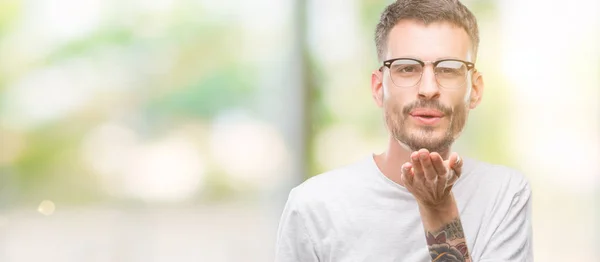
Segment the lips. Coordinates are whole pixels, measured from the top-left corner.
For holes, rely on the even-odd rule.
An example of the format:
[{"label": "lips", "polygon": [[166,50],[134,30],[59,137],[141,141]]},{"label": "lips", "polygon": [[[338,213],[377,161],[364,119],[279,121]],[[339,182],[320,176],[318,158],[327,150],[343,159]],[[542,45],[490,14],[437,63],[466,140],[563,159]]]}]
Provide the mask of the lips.
[{"label": "lips", "polygon": [[417,108],[419,109],[415,109],[410,112],[410,115],[414,117],[431,118],[440,118],[444,116],[445,115],[441,112],[437,110],[433,109],[421,108]]},{"label": "lips", "polygon": [[445,117],[443,113],[437,110],[433,109],[421,108],[417,108],[419,109],[415,109],[410,112],[410,116],[421,125],[432,126],[438,125],[443,117]]}]

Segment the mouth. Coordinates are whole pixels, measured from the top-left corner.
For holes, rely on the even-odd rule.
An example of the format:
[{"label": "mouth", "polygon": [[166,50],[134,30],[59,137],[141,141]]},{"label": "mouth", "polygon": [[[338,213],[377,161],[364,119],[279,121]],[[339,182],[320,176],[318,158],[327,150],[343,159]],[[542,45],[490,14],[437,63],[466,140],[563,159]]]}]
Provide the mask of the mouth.
[{"label": "mouth", "polygon": [[410,115],[415,117],[434,118],[440,118],[444,116],[444,114],[438,110],[426,108],[416,108],[418,109],[413,109],[410,113]]},{"label": "mouth", "polygon": [[411,115],[414,117],[424,118],[427,119],[438,118],[437,116],[427,115]]},{"label": "mouth", "polygon": [[438,124],[440,120],[444,117],[444,114],[438,110],[425,108],[419,108],[411,111],[409,114],[413,119],[417,120],[418,123],[425,125],[433,125]]}]

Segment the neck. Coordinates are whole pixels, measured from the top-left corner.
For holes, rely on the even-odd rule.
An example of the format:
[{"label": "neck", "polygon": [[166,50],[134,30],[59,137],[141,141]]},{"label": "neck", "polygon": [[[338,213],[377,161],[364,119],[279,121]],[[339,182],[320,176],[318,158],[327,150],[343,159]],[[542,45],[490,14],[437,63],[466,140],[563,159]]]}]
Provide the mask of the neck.
[{"label": "neck", "polygon": [[[400,169],[403,164],[410,161],[410,155],[414,151],[402,145],[396,140],[391,136],[388,140],[388,145],[386,151],[380,154],[374,155],[374,160],[381,172],[387,177],[391,180],[400,185],[404,186],[401,179],[401,173]],[[444,160],[448,159],[450,152],[450,148],[449,148],[441,152],[436,152],[441,155]]]}]

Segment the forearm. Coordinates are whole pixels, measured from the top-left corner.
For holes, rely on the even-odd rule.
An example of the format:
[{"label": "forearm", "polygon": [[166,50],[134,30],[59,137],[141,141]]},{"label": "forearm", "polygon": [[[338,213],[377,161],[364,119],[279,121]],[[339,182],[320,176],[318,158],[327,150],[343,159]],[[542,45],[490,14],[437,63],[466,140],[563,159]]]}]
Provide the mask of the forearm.
[{"label": "forearm", "polygon": [[432,261],[439,262],[471,261],[457,206],[452,193],[448,202],[436,207],[427,207],[423,205],[418,205],[426,236],[427,244]]}]

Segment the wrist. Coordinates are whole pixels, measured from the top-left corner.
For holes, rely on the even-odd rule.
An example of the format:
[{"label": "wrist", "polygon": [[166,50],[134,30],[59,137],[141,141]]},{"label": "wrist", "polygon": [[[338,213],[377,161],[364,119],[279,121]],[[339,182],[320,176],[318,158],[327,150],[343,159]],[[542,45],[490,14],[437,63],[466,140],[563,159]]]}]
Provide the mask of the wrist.
[{"label": "wrist", "polygon": [[427,204],[418,202],[418,205],[423,224],[426,230],[436,230],[440,228],[459,217],[459,214],[456,202],[452,194],[450,194],[447,199],[433,205],[431,203]]},{"label": "wrist", "polygon": [[440,200],[436,202],[432,202],[420,201],[417,198],[417,203],[419,207],[420,210],[426,211],[432,213],[445,213],[449,212],[456,207],[456,202],[452,192],[445,197],[445,198]]}]

